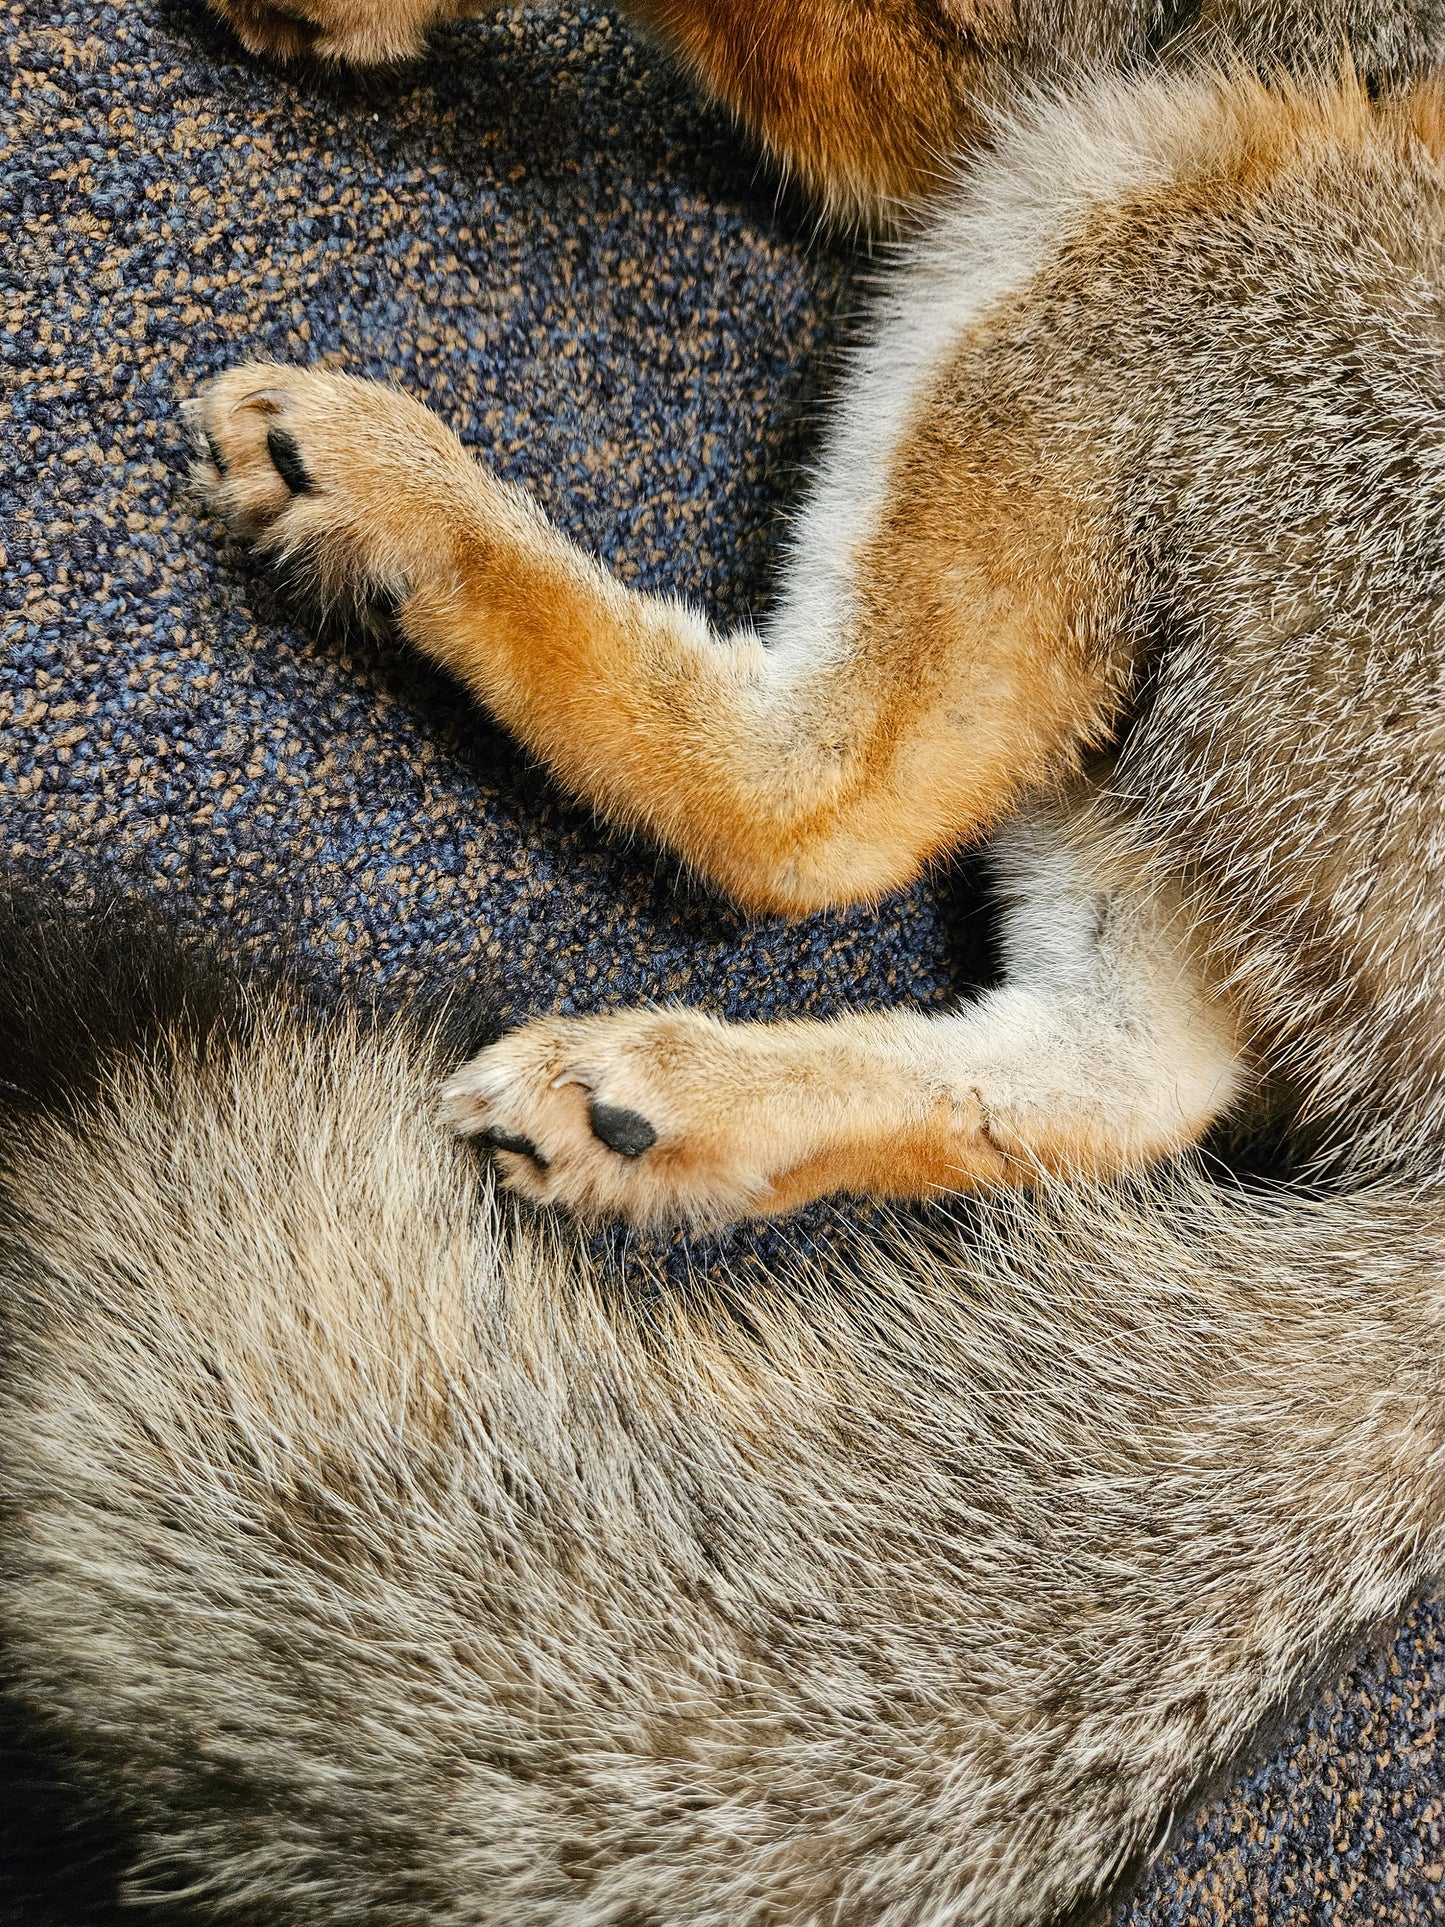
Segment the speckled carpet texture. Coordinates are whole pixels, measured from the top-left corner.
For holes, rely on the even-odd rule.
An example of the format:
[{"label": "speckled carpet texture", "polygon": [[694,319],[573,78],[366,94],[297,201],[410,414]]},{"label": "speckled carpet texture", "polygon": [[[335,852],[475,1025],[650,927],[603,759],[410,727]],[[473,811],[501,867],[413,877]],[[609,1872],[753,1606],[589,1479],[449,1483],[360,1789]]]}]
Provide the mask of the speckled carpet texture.
[{"label": "speckled carpet texture", "polygon": [[[781,511],[796,486],[849,300],[850,271],[676,80],[605,12],[517,12],[440,34],[423,66],[379,80],[281,76],[247,60],[198,7],[77,5],[6,7],[9,103],[0,126],[0,324],[5,658],[0,676],[0,847],[6,867],[79,891],[102,873],[338,990],[426,989],[461,973],[496,972],[516,1014],[675,995],[743,1016],[944,997],[987,972],[966,872],[863,914],[748,922],[567,800],[437,672],[384,644],[312,635],[189,499],[179,401],[210,373],[249,353],[318,358],[404,383],[626,578],[698,598],[726,617],[763,605]],[[1444,1604],[1427,1598],[1257,1763],[1188,1822],[1119,1927],[1433,1920],[1445,1913]],[[67,1834],[68,1796],[55,1787],[0,1801],[0,1924],[55,1927],[116,1919],[104,1836]],[[727,1258],[767,1261],[768,1231],[734,1233]]]}]

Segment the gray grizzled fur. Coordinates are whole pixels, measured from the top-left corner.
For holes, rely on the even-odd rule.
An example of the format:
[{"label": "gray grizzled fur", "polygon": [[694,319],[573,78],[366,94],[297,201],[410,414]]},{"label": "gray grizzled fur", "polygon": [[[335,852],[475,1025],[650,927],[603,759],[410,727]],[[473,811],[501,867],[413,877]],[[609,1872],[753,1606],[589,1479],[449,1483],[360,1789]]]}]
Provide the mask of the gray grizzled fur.
[{"label": "gray grizzled fur", "polygon": [[1445,55],[1445,9],[1438,0],[1095,0],[1025,0],[1013,16],[1012,33],[1019,47],[1018,68],[1035,73],[1067,76],[1108,63],[1139,61],[1161,53],[1169,58],[1243,55],[1264,65],[1279,63],[1295,70],[1338,68],[1342,55],[1373,80],[1396,81],[1429,72]]}]

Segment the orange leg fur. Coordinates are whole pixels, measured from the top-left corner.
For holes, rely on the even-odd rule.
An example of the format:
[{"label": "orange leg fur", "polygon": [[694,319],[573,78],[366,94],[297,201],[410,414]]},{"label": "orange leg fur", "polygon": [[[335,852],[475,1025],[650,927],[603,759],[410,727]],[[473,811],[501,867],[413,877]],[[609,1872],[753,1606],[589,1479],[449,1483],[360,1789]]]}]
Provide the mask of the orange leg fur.
[{"label": "orange leg fur", "polygon": [[1015,9],[1004,0],[966,0],[947,6],[912,0],[630,0],[630,10],[672,48],[711,96],[724,102],[830,212],[887,227],[899,211],[937,192],[955,153],[979,139],[979,100],[998,41],[1007,39]]},{"label": "orange leg fur", "polygon": [[[805,651],[768,648],[750,631],[722,639],[680,602],[628,592],[556,533],[520,492],[496,484],[427,410],[390,389],[324,371],[260,364],[228,372],[195,407],[212,458],[206,475],[221,512],[278,556],[303,566],[326,598],[388,596],[409,639],[460,678],[573,789],[618,823],[646,830],[746,906],[794,914],[881,895],[911,880],[928,861],[994,824],[1026,787],[1066,768],[1105,715],[1113,686],[1109,665],[1072,641],[1067,564],[1057,548],[1018,555],[1009,473],[952,501],[937,466],[921,452],[915,484],[901,463],[901,494],[862,567],[846,628]],[[292,487],[274,456],[289,448]]]},{"label": "orange leg fur", "polygon": [[[953,154],[980,134],[979,95],[1011,34],[1013,8],[1004,0],[958,0],[943,6],[927,0],[629,0],[628,10],[833,213],[888,227],[901,209],[935,192]],[[427,29],[437,22],[492,10],[487,0],[209,0],[251,51],[285,60],[305,56],[365,65],[411,57],[421,50]]]}]

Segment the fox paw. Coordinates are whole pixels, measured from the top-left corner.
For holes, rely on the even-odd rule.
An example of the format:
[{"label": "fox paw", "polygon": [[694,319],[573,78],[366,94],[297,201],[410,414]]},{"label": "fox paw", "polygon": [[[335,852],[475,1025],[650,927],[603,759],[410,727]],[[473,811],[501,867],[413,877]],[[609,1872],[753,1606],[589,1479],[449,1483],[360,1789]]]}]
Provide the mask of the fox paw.
[{"label": "fox paw", "polygon": [[443,1090],[443,1105],[453,1129],[490,1147],[507,1185],[537,1202],[563,1205],[581,1216],[619,1215],[638,1225],[681,1219],[697,1224],[717,1224],[755,1211],[768,1191],[767,1173],[754,1162],[739,1156],[725,1101],[720,1104],[715,1069],[723,1027],[696,1013],[663,1010],[599,1018],[539,1020],[512,1033],[461,1068]]},{"label": "fox paw", "polygon": [[211,505],[235,532],[299,574],[327,608],[398,607],[419,587],[451,573],[452,536],[467,517],[474,517],[488,489],[501,493],[441,422],[426,407],[384,385],[322,369],[254,362],[230,370],[184,407],[197,452],[192,473]]},{"label": "fox paw", "polygon": [[422,49],[427,28],[433,21],[488,10],[484,5],[468,5],[465,0],[209,0],[214,11],[224,18],[249,52],[281,61],[308,59],[363,66],[397,62],[415,57]]}]

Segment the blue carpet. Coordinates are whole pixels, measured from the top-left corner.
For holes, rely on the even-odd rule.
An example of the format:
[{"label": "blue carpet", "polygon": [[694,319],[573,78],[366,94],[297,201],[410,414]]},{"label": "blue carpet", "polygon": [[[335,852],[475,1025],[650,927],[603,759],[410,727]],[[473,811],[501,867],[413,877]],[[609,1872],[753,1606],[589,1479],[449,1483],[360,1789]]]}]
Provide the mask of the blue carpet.
[{"label": "blue carpet", "polygon": [[[699,598],[724,619],[763,606],[780,513],[795,489],[848,299],[849,261],[817,242],[712,117],[605,13],[517,13],[441,35],[426,65],[391,79],[287,79],[250,64],[202,12],[144,5],[5,8],[11,109],[0,131],[0,421],[6,474],[0,852],[7,867],[76,890],[104,869],[250,950],[339,988],[425,989],[462,972],[495,974],[516,1014],[670,995],[745,1015],[946,997],[988,970],[967,874],[896,897],[878,914],[826,915],[795,926],[744,918],[648,851],[609,834],[557,790],[434,669],[382,645],[310,635],[188,497],[177,399],[245,353],[328,358],[419,392],[505,475],[531,487],[556,521],[630,580]],[[1445,1791],[1433,1727],[1445,1699],[1445,1621],[1429,1600],[1254,1771],[1198,1815],[1121,1923],[1288,1923],[1435,1919],[1445,1853]],[[0,1918],[31,1926],[109,1917],[104,1863],[63,1895],[15,1825],[0,1821]],[[772,1233],[734,1233],[729,1257],[767,1259]]]}]

